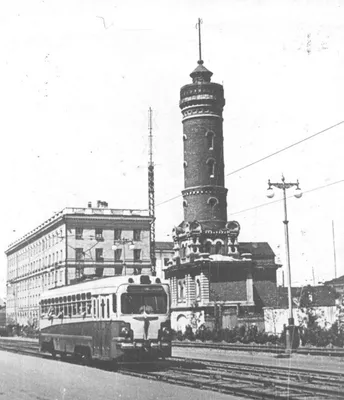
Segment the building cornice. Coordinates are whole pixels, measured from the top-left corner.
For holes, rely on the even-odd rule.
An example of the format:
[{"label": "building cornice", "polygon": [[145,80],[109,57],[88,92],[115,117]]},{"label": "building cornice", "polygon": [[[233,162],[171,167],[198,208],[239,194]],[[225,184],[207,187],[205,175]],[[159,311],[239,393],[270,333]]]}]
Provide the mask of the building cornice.
[{"label": "building cornice", "polygon": [[67,207],[60,211],[31,231],[19,239],[9,245],[5,252],[6,256],[14,252],[18,249],[29,245],[34,240],[43,235],[47,232],[69,220],[82,220],[105,221],[116,221],[120,220],[129,221],[150,221],[151,219],[147,210],[121,209],[93,208]]}]

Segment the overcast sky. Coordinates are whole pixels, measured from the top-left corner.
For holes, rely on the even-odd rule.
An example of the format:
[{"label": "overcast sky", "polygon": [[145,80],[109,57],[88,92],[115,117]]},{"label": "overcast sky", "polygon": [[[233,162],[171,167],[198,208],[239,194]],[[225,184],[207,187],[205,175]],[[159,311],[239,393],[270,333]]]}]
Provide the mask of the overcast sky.
[{"label": "overcast sky", "polygon": [[[343,210],[344,168],[343,155],[344,105],[344,1],[258,1],[202,1],[30,0],[11,0],[0,4],[0,128],[2,135],[1,156],[2,186],[1,207],[3,214],[0,242],[3,252],[10,243],[49,218],[53,213],[69,206],[86,206],[88,201],[106,200],[111,208],[147,208],[148,108],[152,106],[156,189],[157,240],[169,240],[171,231],[183,218],[181,197],[164,202],[179,195],[183,187],[183,151],[181,115],[178,104],[180,86],[191,82],[189,75],[197,64],[198,55],[196,23],[199,16],[203,19],[203,57],[206,67],[214,73],[212,81],[224,84],[226,103],[224,114],[225,169],[228,192],[228,219],[236,219],[241,225],[240,241],[267,241],[285,264],[283,209],[280,192],[271,200],[266,198],[267,180],[280,181],[282,172],[288,182],[298,180],[305,193],[301,199],[288,198],[292,276],[293,284],[315,283],[334,278],[334,263],[332,225],[334,220],[338,276],[344,274],[344,214]],[[232,172],[338,123],[339,125],[311,139],[236,173]],[[2,255],[0,267],[0,296],[5,294],[6,257]]]}]

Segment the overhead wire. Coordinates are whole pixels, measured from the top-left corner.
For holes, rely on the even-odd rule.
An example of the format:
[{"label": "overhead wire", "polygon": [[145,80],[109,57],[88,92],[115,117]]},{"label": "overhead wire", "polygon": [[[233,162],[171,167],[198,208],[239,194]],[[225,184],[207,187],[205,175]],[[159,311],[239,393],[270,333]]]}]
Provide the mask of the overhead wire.
[{"label": "overhead wire", "polygon": [[[230,215],[234,215],[249,211],[250,211],[266,206],[279,202],[283,201],[283,198],[279,199],[278,199],[271,201],[252,207],[229,214]],[[343,183],[344,181],[344,179],[343,179],[324,185],[304,191],[303,190],[303,194],[305,194],[313,192],[318,190],[323,189],[327,187],[332,186],[336,184]],[[292,198],[293,196],[294,195],[290,195],[286,197],[288,198]]]},{"label": "overhead wire", "polygon": [[[224,176],[229,176],[239,172],[256,164],[285,151],[317,136],[318,136],[323,133],[330,131],[330,130],[335,128],[344,123],[344,120],[341,121],[333,125],[307,137],[303,139],[276,151],[253,162],[246,165],[227,174]],[[157,204],[156,203],[156,207],[165,204],[183,196],[180,194],[178,195],[173,197],[165,200]],[[267,203],[267,204],[271,204],[274,202],[269,202],[271,203]]]}]

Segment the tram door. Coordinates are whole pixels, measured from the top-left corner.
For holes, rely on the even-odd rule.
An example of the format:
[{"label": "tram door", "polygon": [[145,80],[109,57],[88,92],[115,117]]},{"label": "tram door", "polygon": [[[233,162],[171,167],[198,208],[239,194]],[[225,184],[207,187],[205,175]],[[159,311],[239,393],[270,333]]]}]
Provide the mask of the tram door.
[{"label": "tram door", "polygon": [[95,305],[96,328],[95,337],[95,353],[101,357],[109,357],[110,353],[111,341],[111,336],[110,313],[110,295],[99,295],[94,299],[96,304]]}]

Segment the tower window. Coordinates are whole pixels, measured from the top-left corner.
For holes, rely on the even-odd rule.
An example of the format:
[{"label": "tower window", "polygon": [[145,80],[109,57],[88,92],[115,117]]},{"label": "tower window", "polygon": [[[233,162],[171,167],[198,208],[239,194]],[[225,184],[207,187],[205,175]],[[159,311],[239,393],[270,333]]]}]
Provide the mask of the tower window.
[{"label": "tower window", "polygon": [[219,241],[218,241],[215,246],[215,254],[222,254],[222,243]]},{"label": "tower window", "polygon": [[179,280],[178,285],[178,302],[184,302],[185,300],[185,280]]},{"label": "tower window", "polygon": [[204,245],[204,251],[205,253],[209,253],[210,255],[211,251],[211,245],[212,245],[210,241],[207,241]]},{"label": "tower window", "polygon": [[216,206],[219,202],[217,198],[215,197],[210,197],[207,202],[211,207],[212,207]]},{"label": "tower window", "polygon": [[210,178],[214,178],[215,176],[215,165],[216,163],[214,159],[213,158],[209,158],[206,163],[208,166],[208,170],[210,177]]},{"label": "tower window", "polygon": [[213,150],[214,148],[214,140],[215,136],[214,132],[210,131],[209,130],[206,134],[207,140],[207,146],[209,150]]},{"label": "tower window", "polygon": [[187,166],[187,161],[184,161],[183,163],[183,167],[186,168]]},{"label": "tower window", "polygon": [[197,279],[196,282],[196,300],[200,300],[201,298],[201,286],[200,279]]},{"label": "tower window", "polygon": [[184,208],[188,207],[188,205],[187,200],[183,200],[183,206]]}]

